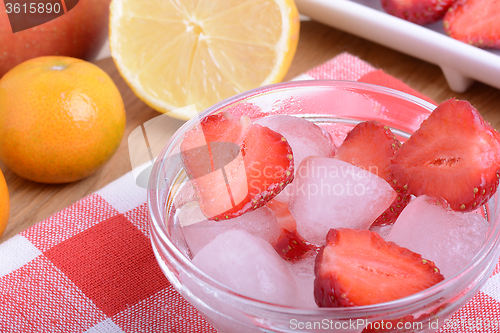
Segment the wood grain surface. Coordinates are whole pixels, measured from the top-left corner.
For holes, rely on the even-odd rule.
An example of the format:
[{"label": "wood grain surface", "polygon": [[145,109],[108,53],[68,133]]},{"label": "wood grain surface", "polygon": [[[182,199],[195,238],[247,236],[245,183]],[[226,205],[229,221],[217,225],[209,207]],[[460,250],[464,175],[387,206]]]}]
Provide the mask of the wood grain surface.
[{"label": "wood grain surface", "polygon": [[[302,21],[301,25],[300,36],[297,52],[285,80],[288,80],[322,63],[343,52],[348,52],[377,67],[438,102],[454,97],[470,101],[496,129],[500,129],[500,90],[477,82],[464,93],[456,93],[450,90],[439,67],[347,33],[313,21]],[[9,223],[0,243],[70,205],[83,197],[92,193],[131,170],[127,141],[128,135],[138,126],[159,114],[137,98],[118,73],[112,59],[108,58],[95,62],[113,78],[121,93],[125,104],[127,116],[127,125],[123,140],[117,152],[112,159],[91,176],[75,183],[56,185],[48,185],[31,182],[17,176],[0,161],[0,168],[5,176],[10,193],[11,207]]]}]

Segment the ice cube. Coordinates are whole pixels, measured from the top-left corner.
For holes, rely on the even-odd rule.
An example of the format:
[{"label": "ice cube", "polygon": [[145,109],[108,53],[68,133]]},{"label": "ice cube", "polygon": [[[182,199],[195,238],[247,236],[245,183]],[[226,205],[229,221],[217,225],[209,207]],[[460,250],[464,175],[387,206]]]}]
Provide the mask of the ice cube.
[{"label": "ice cube", "polygon": [[176,215],[182,228],[182,232],[192,255],[196,255],[201,249],[218,235],[226,231],[234,229],[244,230],[253,235],[261,238],[270,243],[276,242],[280,234],[279,226],[275,215],[273,211],[267,207],[263,207],[253,211],[245,213],[238,217],[227,220],[217,221],[208,220],[203,215],[197,202],[192,202],[179,209]]},{"label": "ice cube", "polygon": [[290,198],[289,208],[297,223],[297,230],[305,239],[315,244],[319,245],[324,243],[326,235],[331,228],[341,228],[368,229],[373,221],[390,206],[397,194],[385,180],[370,172],[354,166],[346,162],[331,158],[319,157],[307,157],[301,164],[297,170],[294,183],[294,190]]},{"label": "ice cube", "polygon": [[229,230],[219,235],[196,254],[192,261],[198,268],[217,281],[243,295],[267,302],[285,305],[293,304],[297,296],[297,289],[294,279],[285,263],[270,244],[262,239],[240,230]]},{"label": "ice cube", "polygon": [[438,202],[426,196],[420,196],[409,203],[395,222],[387,238],[388,241],[392,241],[399,245],[419,254],[424,258],[434,262],[445,278],[452,276],[468,264],[484,243],[489,226],[488,222],[480,215],[473,212],[469,213],[455,212],[435,203]]},{"label": "ice cube", "polygon": [[389,225],[376,226],[372,226],[369,228],[370,230],[378,233],[382,238],[386,239],[392,228],[393,224],[389,224]]},{"label": "ice cube", "polygon": [[[299,166],[303,159],[308,156],[315,156],[332,157],[335,155],[336,147],[330,135],[326,130],[307,120],[289,115],[276,115],[258,119],[256,123],[269,128],[281,134],[286,138],[292,149],[295,169]],[[290,189],[287,187],[274,199],[283,202],[288,202]]]},{"label": "ice cube", "polygon": [[327,123],[325,124],[321,124],[321,127],[325,129],[325,130],[329,132],[335,145],[338,147],[342,144],[349,132],[353,129],[354,125],[349,123]]},{"label": "ice cube", "polygon": [[295,262],[289,264],[289,268],[291,273],[295,280],[297,286],[298,294],[296,306],[301,307],[317,308],[314,296],[314,280],[315,278],[314,269],[316,254],[317,253],[312,251],[310,255]]}]

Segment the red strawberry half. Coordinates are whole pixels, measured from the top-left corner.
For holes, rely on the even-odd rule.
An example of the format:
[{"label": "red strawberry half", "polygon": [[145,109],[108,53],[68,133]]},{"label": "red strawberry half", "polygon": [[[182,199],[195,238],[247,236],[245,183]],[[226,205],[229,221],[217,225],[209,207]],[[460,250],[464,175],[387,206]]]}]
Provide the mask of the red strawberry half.
[{"label": "red strawberry half", "polygon": [[398,194],[391,206],[374,221],[373,225],[381,226],[394,223],[399,214],[409,202],[410,197],[406,189],[398,183],[395,183],[392,175],[390,172],[390,161],[401,146],[400,142],[391,131],[388,127],[377,121],[366,121],[358,124],[350,131],[345,139],[336,152],[335,158],[339,159],[371,172],[386,180]]},{"label": "red strawberry half", "polygon": [[285,260],[291,262],[295,262],[305,257],[308,253],[316,248],[314,245],[308,242],[298,234],[297,230],[290,231],[285,229],[281,229],[281,234],[276,243],[274,247],[278,254]]},{"label": "red strawberry half", "polygon": [[417,24],[423,25],[435,22],[442,19],[448,9],[453,3],[456,0],[381,0],[382,6],[387,13]]},{"label": "red strawberry half", "polygon": [[458,211],[470,211],[485,203],[495,192],[499,183],[500,161],[500,135],[486,122],[475,108],[469,102],[451,99],[440,104],[398,151],[392,160],[390,169],[396,181],[408,187],[409,192],[415,196],[426,195],[446,200],[452,209]]},{"label": "red strawberry half", "polygon": [[295,262],[301,259],[312,250],[317,250],[317,247],[307,241],[299,235],[296,229],[296,221],[290,212],[286,203],[279,202],[279,201],[272,200],[267,203],[267,207],[273,210],[276,216],[278,223],[281,228],[281,234],[274,247],[278,254],[285,260],[291,262]]},{"label": "red strawberry half", "polygon": [[396,189],[396,183],[393,187],[397,191],[398,195],[389,208],[380,215],[372,224],[372,226],[383,226],[393,224],[396,220],[402,211],[408,204],[410,201],[411,197],[406,188],[401,187]]},{"label": "red strawberry half", "polygon": [[181,154],[186,171],[194,186],[202,212],[209,219],[216,220],[233,218],[264,205],[281,191],[293,178],[293,157],[291,149],[285,138],[280,134],[256,124],[251,124],[248,117],[241,117],[239,121],[222,114],[208,116],[201,120],[198,126],[187,132],[181,144]]},{"label": "red strawberry half", "polygon": [[392,181],[389,168],[390,164],[390,160],[401,145],[400,141],[397,139],[388,127],[377,121],[366,121],[357,124],[347,135],[345,139],[336,152],[335,158],[347,162],[371,172],[391,183]]},{"label": "red strawberry half", "polygon": [[459,0],[452,6],[446,14],[443,20],[444,30],[450,37],[475,46],[483,48],[500,48],[500,22],[498,19],[500,16],[500,1],[496,0]]},{"label": "red strawberry half", "polygon": [[344,307],[368,305],[386,302],[408,296],[432,286],[445,279],[433,263],[424,259],[418,254],[391,242],[387,242],[375,232],[367,230],[343,229],[331,229],[327,236],[327,244],[321,248],[316,258],[315,268],[314,294],[317,305],[321,307]]}]

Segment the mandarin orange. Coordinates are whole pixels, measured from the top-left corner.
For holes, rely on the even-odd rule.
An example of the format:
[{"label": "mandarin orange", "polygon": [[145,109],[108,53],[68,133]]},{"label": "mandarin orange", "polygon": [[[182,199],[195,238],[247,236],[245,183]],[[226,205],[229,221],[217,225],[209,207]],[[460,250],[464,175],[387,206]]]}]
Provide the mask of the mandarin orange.
[{"label": "mandarin orange", "polygon": [[10,208],[10,203],[8,190],[6,182],[2,172],[0,171],[0,237],[2,236],[3,232],[4,232],[8,221]]},{"label": "mandarin orange", "polygon": [[47,183],[64,183],[79,180],[93,173],[115,153],[123,137],[126,118],[123,102],[120,93],[112,80],[105,72],[95,65],[82,60],[66,57],[47,56],[32,59],[22,63],[12,69],[0,79],[0,159],[13,171],[20,176],[33,181]]}]

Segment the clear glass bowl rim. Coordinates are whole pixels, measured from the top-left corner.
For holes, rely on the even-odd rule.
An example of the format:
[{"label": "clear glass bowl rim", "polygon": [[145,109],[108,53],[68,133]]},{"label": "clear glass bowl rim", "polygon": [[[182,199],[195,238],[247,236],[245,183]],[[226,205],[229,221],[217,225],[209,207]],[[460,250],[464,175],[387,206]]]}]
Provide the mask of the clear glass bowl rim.
[{"label": "clear glass bowl rim", "polygon": [[[205,287],[213,289],[227,297],[247,307],[252,307],[269,312],[290,315],[327,317],[332,314],[340,317],[361,316],[374,316],[386,313],[396,312],[408,307],[414,307],[418,304],[424,304],[435,295],[439,295],[459,284],[464,277],[470,277],[476,271],[482,269],[483,261],[490,257],[493,251],[497,252],[493,258],[498,258],[500,238],[500,214],[492,217],[495,221],[490,221],[490,231],[484,245],[469,264],[453,276],[427,289],[409,296],[389,302],[371,305],[339,308],[303,308],[273,304],[251,298],[240,294],[213,279],[200,270],[170,241],[166,227],[160,213],[159,191],[153,190],[160,187],[163,180],[159,177],[165,161],[171,149],[195,123],[198,119],[194,118],[186,122],[171,138],[157,158],[152,170],[149,185],[147,199],[147,208],[150,219],[149,226],[152,237],[161,242],[169,251],[179,265],[188,270],[191,278],[195,279]],[[300,89],[304,87],[334,87],[338,86],[350,90],[363,90],[386,95],[405,100],[428,110],[430,114],[436,105],[410,94],[375,84],[354,81],[336,80],[299,80],[279,83],[264,86],[241,93],[217,103],[200,113],[199,119],[218,111],[224,107],[260,94],[286,89]],[[471,279],[470,284],[475,280]]]}]

